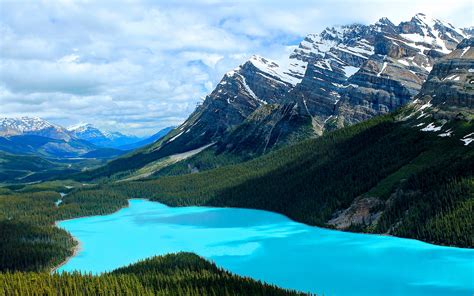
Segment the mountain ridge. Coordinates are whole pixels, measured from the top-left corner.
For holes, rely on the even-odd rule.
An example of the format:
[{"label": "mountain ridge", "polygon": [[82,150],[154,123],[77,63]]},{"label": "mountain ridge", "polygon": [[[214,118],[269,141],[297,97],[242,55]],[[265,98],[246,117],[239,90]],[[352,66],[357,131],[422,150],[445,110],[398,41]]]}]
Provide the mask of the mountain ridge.
[{"label": "mountain ridge", "polygon": [[[244,157],[253,157],[306,138],[319,137],[325,132],[364,121],[374,116],[391,112],[410,102],[420,90],[436,60],[445,55],[467,36],[463,30],[455,28],[450,24],[430,18],[423,14],[417,14],[408,21],[395,25],[385,17],[372,25],[357,24],[326,28],[319,34],[308,34],[282,65],[262,57],[254,56],[236,68],[226,73],[214,89],[188,118],[185,122],[172,131],[167,136],[144,149],[113,161],[107,167],[91,173],[90,177],[109,176],[123,170],[135,170],[151,162],[170,155],[193,150],[214,143],[209,149],[223,153],[244,153]],[[234,150],[239,144],[248,143],[246,149]]]}]

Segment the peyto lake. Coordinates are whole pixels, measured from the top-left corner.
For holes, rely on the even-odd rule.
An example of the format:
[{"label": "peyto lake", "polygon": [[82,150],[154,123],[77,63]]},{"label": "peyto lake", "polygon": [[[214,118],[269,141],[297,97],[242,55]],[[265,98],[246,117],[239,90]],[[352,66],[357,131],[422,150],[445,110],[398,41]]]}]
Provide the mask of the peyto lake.
[{"label": "peyto lake", "polygon": [[327,295],[474,295],[474,250],[437,246],[414,240],[384,236],[349,233],[318,228],[295,222],[282,215],[265,211],[244,209],[197,207],[171,207],[155,202],[135,199],[129,201],[129,207],[110,215],[88,217],[62,221],[57,224],[72,234],[80,243],[80,250],[58,271],[70,271],[77,270],[95,273],[109,271],[151,256],[181,251],[193,252],[214,262],[219,266],[239,275],[247,276],[283,287]]}]

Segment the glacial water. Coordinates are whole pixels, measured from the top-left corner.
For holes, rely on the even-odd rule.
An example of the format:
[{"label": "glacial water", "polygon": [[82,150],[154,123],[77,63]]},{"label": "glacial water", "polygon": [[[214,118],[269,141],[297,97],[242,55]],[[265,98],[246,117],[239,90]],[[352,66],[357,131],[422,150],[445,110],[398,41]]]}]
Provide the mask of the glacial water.
[{"label": "glacial water", "polygon": [[110,215],[80,218],[58,222],[59,227],[64,228],[80,241],[80,251],[58,270],[69,271],[77,270],[95,273],[109,271],[151,256],[181,251],[194,252],[214,262],[219,266],[237,274],[247,276],[283,287],[326,295],[474,295],[474,250],[437,246],[418,241],[385,236],[359,234],[328,230],[297,223],[282,215],[265,211],[226,208],[192,207],[172,208],[156,202],[135,199],[129,201],[129,207]]}]

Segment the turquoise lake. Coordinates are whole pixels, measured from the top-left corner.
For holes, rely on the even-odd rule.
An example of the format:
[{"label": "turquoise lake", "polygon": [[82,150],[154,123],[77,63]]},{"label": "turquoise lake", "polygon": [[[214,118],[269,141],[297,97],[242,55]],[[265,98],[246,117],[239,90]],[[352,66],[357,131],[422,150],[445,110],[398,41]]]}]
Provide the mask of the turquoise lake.
[{"label": "turquoise lake", "polygon": [[339,295],[474,295],[474,250],[437,246],[414,240],[375,235],[349,233],[318,228],[295,222],[280,214],[257,210],[225,208],[193,207],[176,208],[145,200],[135,199],[129,201],[129,207],[110,215],[88,217],[58,222],[58,226],[68,231],[79,240],[81,245],[79,253],[58,270],[69,271],[78,270],[86,272],[99,273],[112,270],[148,257],[181,251],[193,252],[236,274],[247,276],[283,287],[330,296]]}]

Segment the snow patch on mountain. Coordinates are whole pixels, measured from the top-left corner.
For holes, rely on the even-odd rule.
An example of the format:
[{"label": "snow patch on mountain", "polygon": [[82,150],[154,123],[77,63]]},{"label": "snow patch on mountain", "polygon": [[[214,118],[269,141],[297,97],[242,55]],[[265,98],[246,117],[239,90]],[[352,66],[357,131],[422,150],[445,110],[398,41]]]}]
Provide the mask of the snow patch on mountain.
[{"label": "snow patch on mountain", "polygon": [[471,133],[466,135],[461,139],[460,140],[465,143],[463,144],[466,146],[470,144],[470,143],[474,141],[474,137],[473,139],[474,133]]},{"label": "snow patch on mountain", "polygon": [[301,65],[293,63],[289,63],[286,67],[280,65],[275,62],[259,56],[253,55],[248,61],[261,71],[280,81],[288,83],[294,86],[301,81],[301,77],[297,74],[304,74],[301,69]]},{"label": "snow patch on mountain", "polygon": [[430,131],[434,132],[439,131],[442,129],[443,125],[439,126],[435,126],[434,123],[430,123],[424,128],[420,130],[423,131]]},{"label": "snow patch on mountain", "polygon": [[356,73],[360,68],[351,66],[343,66],[343,70],[345,74],[346,77],[349,77]]},{"label": "snow patch on mountain", "polygon": [[430,50],[433,45],[439,51],[446,54],[451,52],[452,48],[449,50],[447,42],[450,38],[452,42],[460,42],[462,39],[467,37],[463,30],[454,28],[451,24],[444,22],[421,13],[419,13],[412,18],[412,22],[417,25],[416,29],[420,29],[415,32],[399,34],[399,35],[408,41],[407,45],[409,45],[418,49],[422,52],[425,50]]}]

